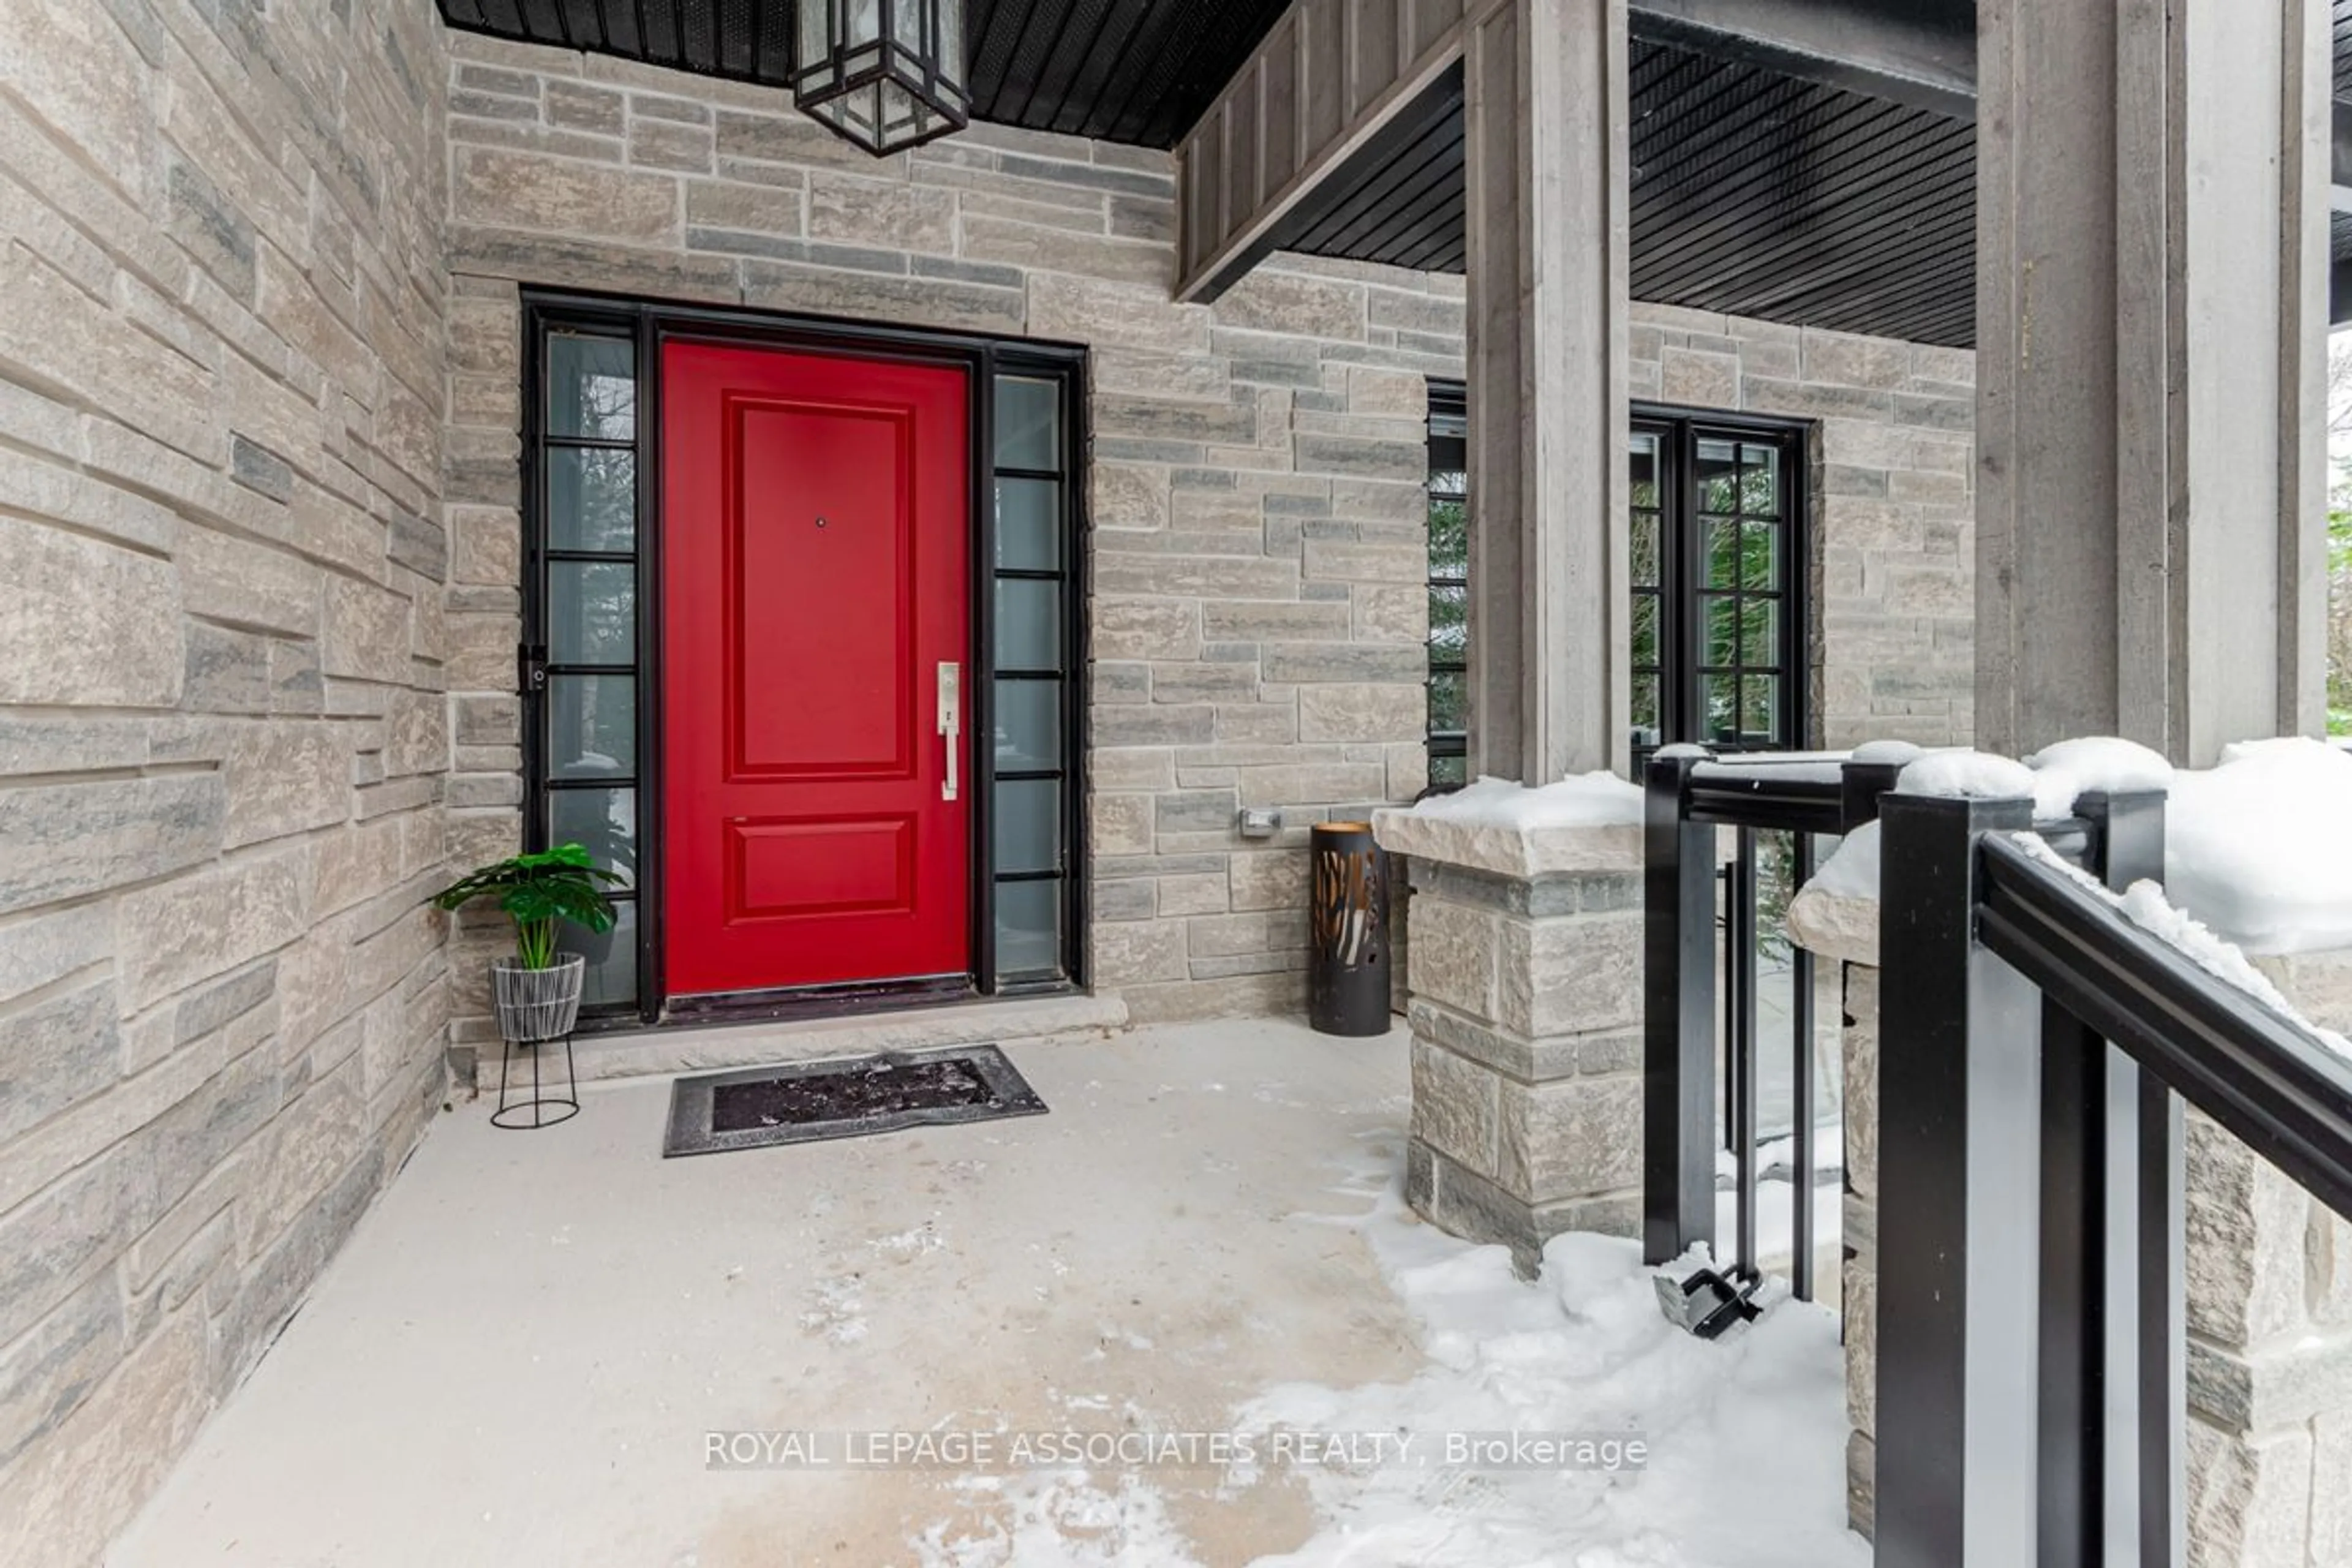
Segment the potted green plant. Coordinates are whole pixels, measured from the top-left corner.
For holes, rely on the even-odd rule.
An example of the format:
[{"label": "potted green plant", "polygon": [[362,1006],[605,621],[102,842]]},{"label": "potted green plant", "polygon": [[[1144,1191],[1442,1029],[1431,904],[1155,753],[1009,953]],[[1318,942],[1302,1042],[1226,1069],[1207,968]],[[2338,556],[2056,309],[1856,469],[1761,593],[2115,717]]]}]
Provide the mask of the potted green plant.
[{"label": "potted green plant", "polygon": [[585,957],[556,950],[558,922],[568,921],[597,934],[610,931],[616,919],[612,902],[601,884],[623,881],[618,874],[595,865],[583,846],[569,843],[543,851],[520,855],[476,869],[435,896],[436,906],[452,911],[478,898],[492,898],[516,924],[517,952],[513,958],[495,961],[491,967],[493,998],[503,1038],[513,1044],[530,1044],[568,1037],[575,1024],[583,989]]}]

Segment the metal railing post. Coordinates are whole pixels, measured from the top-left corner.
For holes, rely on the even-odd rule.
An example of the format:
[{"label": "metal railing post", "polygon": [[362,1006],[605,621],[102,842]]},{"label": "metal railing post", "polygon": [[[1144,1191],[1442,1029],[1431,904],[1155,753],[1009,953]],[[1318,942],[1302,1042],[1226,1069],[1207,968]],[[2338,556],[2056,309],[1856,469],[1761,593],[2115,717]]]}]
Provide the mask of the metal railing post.
[{"label": "metal railing post", "polygon": [[[2086,1352],[2104,1363],[2104,1374],[2092,1384],[2105,1397],[2084,1415],[2104,1415],[2084,1489],[2098,1510],[2092,1550],[2135,1541],[2143,1568],[2168,1568],[2185,1554],[2183,1478],[2186,1405],[2182,1207],[2183,1114],[2180,1100],[2120,1049],[2097,1039],[2069,1017],[2068,1026],[2095,1044],[2104,1069],[2093,1081],[2104,1097],[2095,1125],[2105,1139],[2098,1187],[2104,1208],[2088,1212],[2103,1225],[2081,1266],[2100,1288],[2097,1315],[2085,1314]],[[2150,792],[2084,795],[2074,809],[2095,827],[2095,872],[2112,891],[2165,877],[2165,795]],[[2053,1037],[2044,1026],[2045,1074],[2053,1063]],[[2045,1411],[2043,1441],[2051,1441],[2051,1423]]]},{"label": "metal railing post", "polygon": [[2035,1233],[2037,1145],[2037,996],[2030,984],[1975,943],[1980,836],[2031,826],[2030,800],[1954,800],[1896,794],[1878,803],[1882,825],[1881,1212],[1877,1387],[1876,1563],[1883,1568],[2006,1568],[2035,1560]]},{"label": "metal railing post", "polygon": [[1716,829],[1685,821],[1685,800],[1690,776],[1701,757],[1678,752],[1654,757],[1646,769],[1644,838],[1644,1254],[1652,1265],[1672,1261],[1696,1244],[1714,1242],[1716,1138],[1714,1129]]}]

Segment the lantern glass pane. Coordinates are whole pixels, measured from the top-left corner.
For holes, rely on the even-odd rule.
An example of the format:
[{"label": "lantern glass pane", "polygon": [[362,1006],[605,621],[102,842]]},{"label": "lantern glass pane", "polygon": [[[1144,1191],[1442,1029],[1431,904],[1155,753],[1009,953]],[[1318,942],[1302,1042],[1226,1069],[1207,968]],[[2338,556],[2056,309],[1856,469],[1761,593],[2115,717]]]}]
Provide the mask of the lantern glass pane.
[{"label": "lantern glass pane", "polygon": [[892,39],[904,52],[919,57],[925,53],[923,32],[926,14],[951,8],[936,5],[932,0],[893,0],[891,24]]},{"label": "lantern glass pane", "polygon": [[798,45],[797,63],[803,72],[817,66],[831,54],[830,29],[833,5],[814,1],[798,6]]},{"label": "lantern glass pane", "polygon": [[824,9],[846,10],[847,23],[842,41],[853,49],[877,42],[882,37],[882,0],[848,0],[845,8],[842,0],[831,0]]}]

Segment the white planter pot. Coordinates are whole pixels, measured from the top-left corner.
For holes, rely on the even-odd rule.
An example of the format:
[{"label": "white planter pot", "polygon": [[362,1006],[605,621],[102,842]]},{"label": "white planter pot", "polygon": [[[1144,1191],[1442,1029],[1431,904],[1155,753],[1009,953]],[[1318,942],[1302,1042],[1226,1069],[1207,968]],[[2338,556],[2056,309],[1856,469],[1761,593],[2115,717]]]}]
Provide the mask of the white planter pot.
[{"label": "white planter pot", "polygon": [[512,960],[496,960],[491,966],[493,1000],[503,1039],[513,1044],[536,1043],[567,1037],[574,1028],[583,990],[585,958],[580,954],[565,953],[551,967],[531,970]]}]

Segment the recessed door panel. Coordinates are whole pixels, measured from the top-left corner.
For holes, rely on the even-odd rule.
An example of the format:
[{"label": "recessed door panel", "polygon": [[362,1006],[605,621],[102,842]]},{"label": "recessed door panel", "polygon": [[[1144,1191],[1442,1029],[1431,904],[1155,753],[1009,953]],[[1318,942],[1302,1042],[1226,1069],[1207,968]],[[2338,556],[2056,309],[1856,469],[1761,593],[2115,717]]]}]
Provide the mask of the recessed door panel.
[{"label": "recessed door panel", "polygon": [[969,646],[968,384],[959,370],[723,345],[674,342],[664,350],[663,668],[668,990],[689,995],[969,972],[968,749],[960,725],[942,722]]},{"label": "recessed door panel", "polygon": [[909,419],[904,412],[841,402],[782,403],[745,398],[734,403],[730,451],[739,503],[730,516],[736,668],[745,676],[733,693],[737,773],[906,778],[917,763],[916,596]]}]

